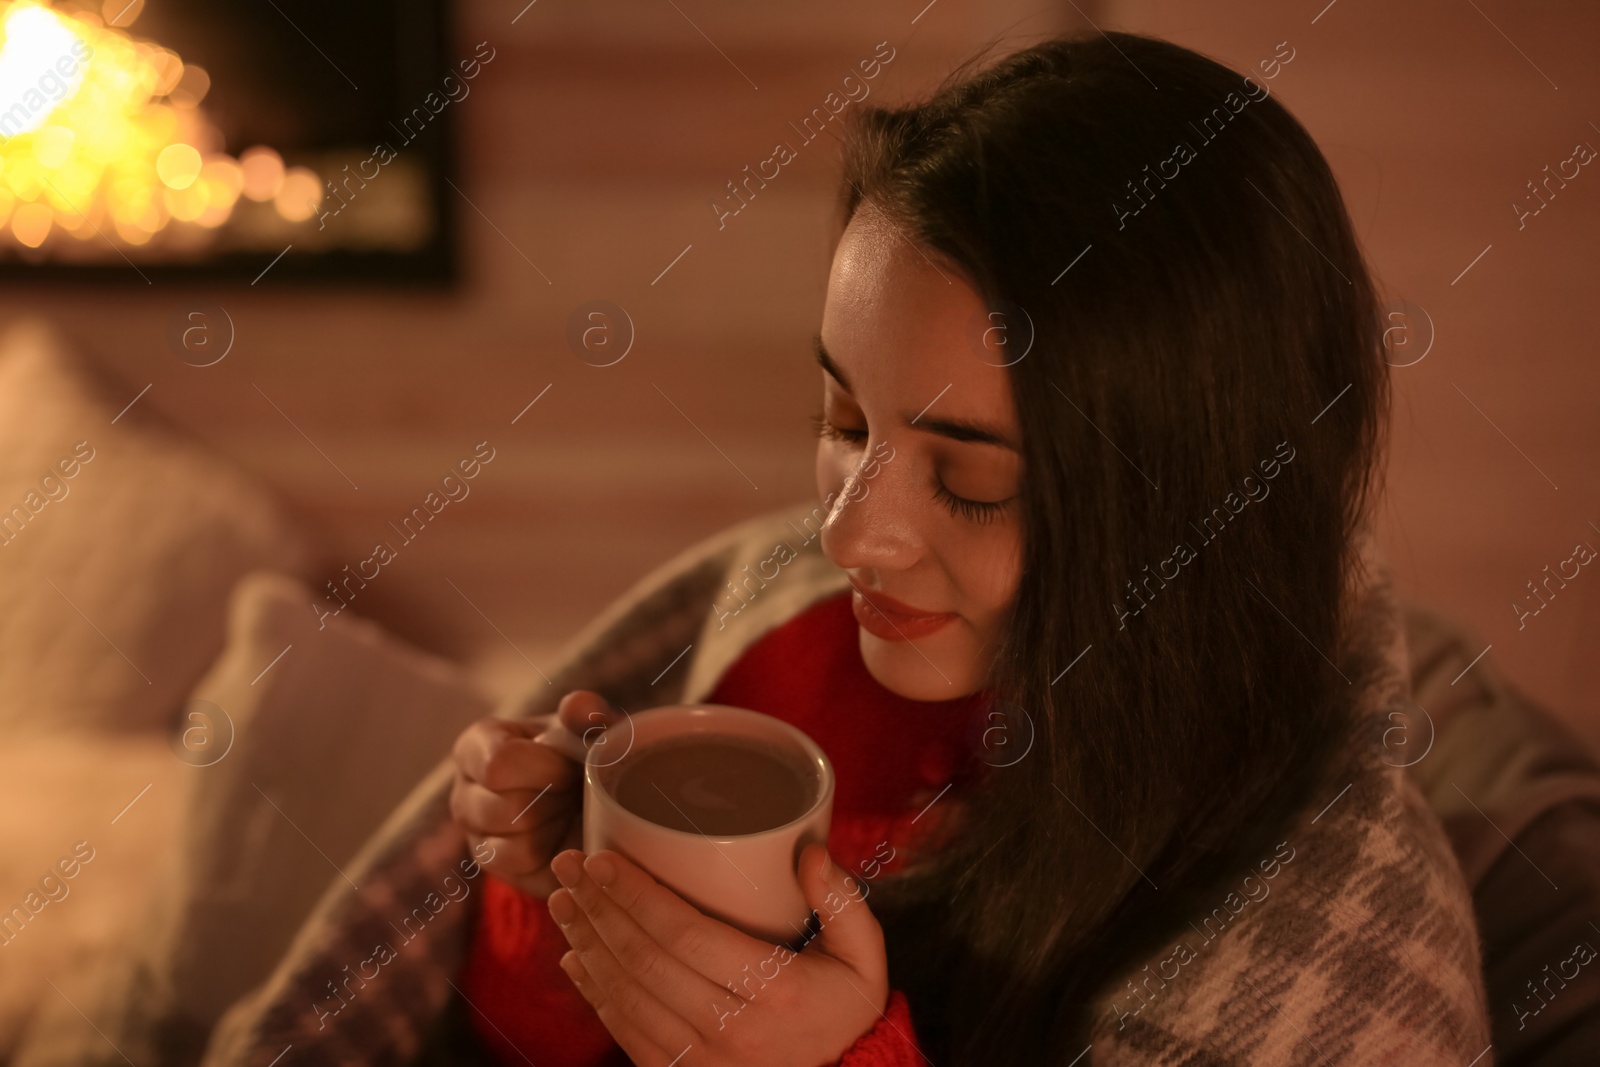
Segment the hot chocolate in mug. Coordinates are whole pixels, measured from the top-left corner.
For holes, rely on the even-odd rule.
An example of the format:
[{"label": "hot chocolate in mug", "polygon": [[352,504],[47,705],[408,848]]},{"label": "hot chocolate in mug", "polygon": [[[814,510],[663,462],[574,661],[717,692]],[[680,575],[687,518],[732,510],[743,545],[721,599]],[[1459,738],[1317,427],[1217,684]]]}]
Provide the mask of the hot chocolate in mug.
[{"label": "hot chocolate in mug", "polygon": [[798,856],[807,843],[826,843],[836,785],[832,765],[820,747],[804,732],[780,719],[747,709],[712,703],[662,706],[637,713],[580,736],[567,729],[554,713],[532,719],[547,725],[535,738],[583,764],[583,850],[588,854],[605,848],[621,853],[702,912],[762,940],[793,946],[803,939],[811,913],[796,876]]}]

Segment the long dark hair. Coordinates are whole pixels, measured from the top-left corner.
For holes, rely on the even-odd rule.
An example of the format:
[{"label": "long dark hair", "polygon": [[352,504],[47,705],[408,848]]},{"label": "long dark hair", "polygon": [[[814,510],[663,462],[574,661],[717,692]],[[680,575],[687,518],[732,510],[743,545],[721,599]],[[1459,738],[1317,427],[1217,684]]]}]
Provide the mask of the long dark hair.
[{"label": "long dark hair", "polygon": [[[943,1065],[1069,1063],[1088,1041],[1091,1002],[1126,963],[1174,933],[1232,873],[1265,858],[1349,743],[1364,661],[1346,615],[1357,533],[1370,509],[1388,399],[1377,298],[1332,172],[1307,132],[1256,79],[1172,43],[1125,32],[1049,39],[985,67],[982,53],[960,66],[925,103],[856,109],[844,137],[843,221],[868,201],[1010,316],[1011,377],[1024,446],[1024,568],[993,676],[994,705],[1022,759],[992,760],[951,837],[926,858],[874,883],[871,899],[887,935],[892,983],[909,994],[919,1035],[932,1060]],[[1031,329],[1031,349],[1017,359],[1018,332]]]}]

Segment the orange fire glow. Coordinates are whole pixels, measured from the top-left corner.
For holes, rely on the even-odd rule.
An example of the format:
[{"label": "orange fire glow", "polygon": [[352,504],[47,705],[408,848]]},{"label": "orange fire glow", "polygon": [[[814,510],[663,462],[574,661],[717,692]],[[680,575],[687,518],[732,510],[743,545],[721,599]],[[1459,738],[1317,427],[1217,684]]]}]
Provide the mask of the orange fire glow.
[{"label": "orange fire glow", "polygon": [[132,37],[121,28],[138,15],[142,3],[110,0],[101,12],[87,8],[59,9],[31,0],[0,1],[0,226],[8,238],[28,248],[39,248],[57,232],[83,241],[99,236],[125,246],[145,245],[173,223],[211,229],[226,223],[240,197],[273,202],[282,219],[296,223],[314,216],[322,197],[323,181],[306,167],[286,167],[276,151],[260,145],[235,158],[221,150],[222,137],[198,106],[212,82],[207,72],[157,44]]}]

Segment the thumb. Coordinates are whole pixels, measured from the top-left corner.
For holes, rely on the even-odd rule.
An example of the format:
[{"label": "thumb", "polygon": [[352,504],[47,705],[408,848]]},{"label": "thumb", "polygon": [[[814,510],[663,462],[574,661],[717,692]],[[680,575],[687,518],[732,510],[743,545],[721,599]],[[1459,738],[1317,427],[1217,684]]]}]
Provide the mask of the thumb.
[{"label": "thumb", "polygon": [[[600,694],[591,690],[574,690],[563,697],[557,708],[557,717],[568,732],[580,739],[585,748],[606,744],[611,740],[611,727],[625,718],[624,713],[614,707]],[[623,743],[618,746],[626,750],[627,745]]]},{"label": "thumb", "polygon": [[585,737],[587,741],[601,732],[596,727],[603,729],[622,717],[622,713],[615,708],[600,694],[592,690],[573,690],[562,697],[557,706],[557,716],[565,727],[575,734]]},{"label": "thumb", "polygon": [[844,963],[858,974],[875,983],[886,974],[886,958],[882,928],[866,903],[869,887],[861,878],[835,863],[824,845],[814,842],[801,851],[798,866],[799,883],[806,900],[820,921],[821,931],[816,940],[822,951]]}]

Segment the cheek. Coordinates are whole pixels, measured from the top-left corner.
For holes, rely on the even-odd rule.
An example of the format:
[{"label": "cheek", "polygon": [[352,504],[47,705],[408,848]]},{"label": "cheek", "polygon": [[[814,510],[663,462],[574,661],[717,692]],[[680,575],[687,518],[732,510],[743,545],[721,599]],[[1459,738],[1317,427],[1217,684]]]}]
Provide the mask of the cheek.
[{"label": "cheek", "polygon": [[960,559],[958,580],[970,609],[969,617],[978,628],[986,633],[999,626],[1018,589],[1021,575],[1022,559],[1020,532],[1014,521],[1008,519],[985,527],[974,527],[959,536],[960,543],[949,558]]}]

